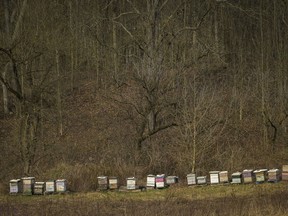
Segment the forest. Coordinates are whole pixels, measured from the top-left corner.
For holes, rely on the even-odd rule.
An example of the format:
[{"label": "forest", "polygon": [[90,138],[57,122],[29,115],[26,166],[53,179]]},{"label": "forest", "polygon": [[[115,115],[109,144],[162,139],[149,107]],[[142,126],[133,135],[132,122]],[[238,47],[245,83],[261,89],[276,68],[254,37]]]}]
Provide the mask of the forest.
[{"label": "forest", "polygon": [[189,173],[204,174],[211,170],[227,170],[232,171],[261,168],[280,168],[288,159],[288,2],[283,0],[98,0],[1,0],[0,5],[0,155],[0,182],[7,183],[9,179],[32,175],[40,179],[66,178],[74,191],[88,191],[96,188],[97,175],[117,176],[124,181],[127,176],[143,177],[151,173],[184,176]]}]

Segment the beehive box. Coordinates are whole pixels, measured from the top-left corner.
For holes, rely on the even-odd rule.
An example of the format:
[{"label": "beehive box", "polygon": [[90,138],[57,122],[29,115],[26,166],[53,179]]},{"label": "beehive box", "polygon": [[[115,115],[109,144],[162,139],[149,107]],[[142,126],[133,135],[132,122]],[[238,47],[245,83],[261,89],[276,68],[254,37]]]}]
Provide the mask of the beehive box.
[{"label": "beehive box", "polygon": [[166,183],[168,186],[177,184],[179,179],[177,176],[167,176],[166,179]]},{"label": "beehive box", "polygon": [[127,180],[127,190],[135,190],[136,188],[136,178],[134,177],[128,177]]},{"label": "beehive box", "polygon": [[270,169],[268,172],[268,182],[272,183],[276,183],[280,181],[280,170],[278,169]]},{"label": "beehive box", "polygon": [[117,177],[109,177],[109,189],[113,190],[118,189],[118,181]]},{"label": "beehive box", "polygon": [[267,179],[267,171],[269,170],[265,169],[257,169],[259,170],[255,170],[253,173],[255,174],[256,184],[264,183]]},{"label": "beehive box", "polygon": [[44,194],[51,194],[55,193],[56,189],[55,191],[56,187],[55,189],[55,180],[49,180],[45,182],[45,190]]},{"label": "beehive box", "polygon": [[220,180],[219,182],[219,171],[211,171],[209,172],[210,178],[210,184],[219,184]]},{"label": "beehive box", "polygon": [[34,187],[34,194],[39,195],[43,195],[44,194],[44,190],[45,182],[35,182]]},{"label": "beehive box", "polygon": [[56,182],[56,192],[59,193],[63,193],[67,191],[67,183],[66,179],[57,179]]},{"label": "beehive box", "polygon": [[165,186],[165,174],[159,174],[157,175],[156,176],[156,188],[159,189],[166,187]]},{"label": "beehive box", "polygon": [[220,183],[229,183],[229,180],[228,171],[220,171],[219,174],[219,179]]},{"label": "beehive box", "polygon": [[282,172],[287,172],[288,174],[288,165],[283,165],[282,168]]},{"label": "beehive box", "polygon": [[236,173],[232,173],[231,177],[232,179],[231,183],[234,184],[241,184],[242,182],[242,173],[240,172],[234,172]]},{"label": "beehive box", "polygon": [[188,186],[192,186],[197,184],[196,178],[196,174],[192,173],[188,174],[187,173],[186,179],[187,177],[187,182]]},{"label": "beehive box", "polygon": [[283,165],[282,168],[282,180],[284,181],[288,181],[288,165]]},{"label": "beehive box", "polygon": [[97,177],[98,181],[98,189],[101,190],[107,190],[108,188],[108,177],[106,176],[99,176]]},{"label": "beehive box", "polygon": [[154,189],[155,187],[155,183],[156,183],[155,179],[156,179],[155,175],[151,174],[150,173],[147,177],[147,181],[146,185],[147,189]]},{"label": "beehive box", "polygon": [[242,173],[243,175],[243,182],[246,183],[253,183],[255,180],[255,176],[252,169],[244,169]]},{"label": "beehive box", "polygon": [[202,185],[207,184],[207,177],[205,176],[199,176],[195,179],[197,179],[197,183],[198,185]]},{"label": "beehive box", "polygon": [[12,179],[11,181],[10,179],[9,186],[10,189],[9,190],[11,195],[16,194],[18,194],[22,192],[22,188],[21,179]]},{"label": "beehive box", "polygon": [[23,195],[33,195],[34,186],[35,182],[35,177],[23,177],[22,179]]},{"label": "beehive box", "polygon": [[288,181],[288,172],[282,172],[281,178],[282,176],[282,181]]}]

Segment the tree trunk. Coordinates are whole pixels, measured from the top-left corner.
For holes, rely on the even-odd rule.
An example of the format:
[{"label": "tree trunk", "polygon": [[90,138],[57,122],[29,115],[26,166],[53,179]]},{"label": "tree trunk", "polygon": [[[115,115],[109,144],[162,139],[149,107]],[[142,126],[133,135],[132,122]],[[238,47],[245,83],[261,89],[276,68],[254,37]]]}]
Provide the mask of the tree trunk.
[{"label": "tree trunk", "polygon": [[59,53],[57,49],[56,50],[56,66],[57,82],[57,102],[58,118],[58,131],[61,136],[63,135],[63,130],[62,113],[61,91],[60,84],[61,86],[60,79],[60,74],[59,57]]},{"label": "tree trunk", "polygon": [[260,79],[261,85],[261,106],[262,124],[262,133],[263,131],[262,138],[262,143],[264,147],[268,147],[268,135],[266,123],[265,108],[266,105],[265,102],[266,97],[264,96],[266,95],[265,90],[266,90],[265,81],[266,77],[265,76],[264,57],[264,41],[263,22],[263,3],[264,2],[260,1],[260,44],[260,69],[261,81]]},{"label": "tree trunk", "polygon": [[[9,113],[8,104],[8,93],[6,85],[3,83],[2,83],[3,99],[4,110],[4,114],[8,115],[7,114]],[[7,64],[2,74],[3,79],[5,80],[6,79],[7,67],[10,65],[8,64]]]}]

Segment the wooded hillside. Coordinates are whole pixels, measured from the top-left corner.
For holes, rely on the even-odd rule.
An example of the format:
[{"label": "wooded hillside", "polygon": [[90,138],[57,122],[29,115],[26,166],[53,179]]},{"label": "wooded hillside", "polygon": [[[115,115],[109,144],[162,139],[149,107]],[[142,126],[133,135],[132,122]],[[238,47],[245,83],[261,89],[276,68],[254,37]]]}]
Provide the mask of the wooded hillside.
[{"label": "wooded hillside", "polygon": [[280,167],[288,161],[288,43],[288,2],[284,0],[237,0],[149,0],[145,1],[129,0],[49,0],[2,0],[0,4],[0,77],[1,88],[0,99],[0,180],[5,181],[11,178],[29,175],[45,178],[65,178],[71,181],[75,189],[94,189],[97,175],[112,175],[124,178],[130,175],[144,176],[150,173],[160,173],[184,175],[190,172],[205,173],[209,170],[242,170],[246,168]]}]

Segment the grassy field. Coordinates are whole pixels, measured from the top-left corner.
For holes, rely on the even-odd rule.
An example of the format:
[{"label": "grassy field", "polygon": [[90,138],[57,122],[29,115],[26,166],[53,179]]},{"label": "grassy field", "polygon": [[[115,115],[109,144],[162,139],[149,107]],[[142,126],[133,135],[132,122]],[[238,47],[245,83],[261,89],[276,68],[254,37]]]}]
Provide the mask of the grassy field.
[{"label": "grassy field", "polygon": [[191,187],[171,187],[167,189],[157,190],[150,190],[143,192],[119,192],[115,191],[103,192],[75,193],[70,193],[63,195],[29,196],[19,196],[3,194],[0,197],[0,215],[84,215],[179,215],[254,215],[288,215],[288,184],[285,182],[274,184],[267,183],[259,185],[252,184],[250,185],[226,185]]}]

